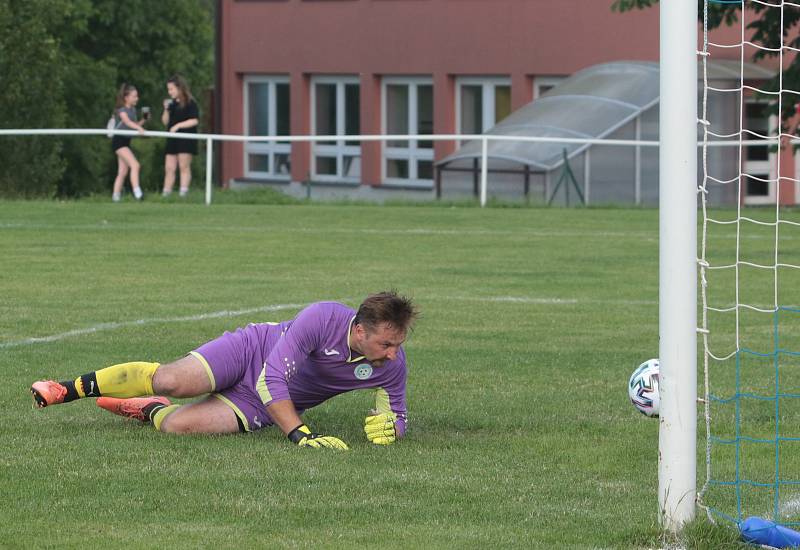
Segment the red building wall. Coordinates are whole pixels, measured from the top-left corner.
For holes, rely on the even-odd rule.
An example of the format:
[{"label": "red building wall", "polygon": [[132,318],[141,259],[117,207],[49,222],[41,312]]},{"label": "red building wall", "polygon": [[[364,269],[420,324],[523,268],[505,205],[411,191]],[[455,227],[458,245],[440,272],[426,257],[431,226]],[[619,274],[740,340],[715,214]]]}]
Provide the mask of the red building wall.
[{"label": "red building wall", "polygon": [[[243,75],[289,75],[291,87],[291,127],[294,134],[310,134],[310,84],[312,75],[359,75],[361,87],[361,133],[381,134],[381,76],[431,76],[434,84],[434,134],[455,133],[455,78],[462,75],[503,76],[511,79],[512,110],[530,101],[537,76],[566,75],[598,63],[622,60],[659,60],[659,12],[657,8],[621,13],[611,12],[611,0],[221,0],[220,17],[221,132],[228,134],[243,134]],[[375,142],[362,144],[362,183],[373,185],[381,183],[381,145]],[[243,176],[243,144],[230,142],[223,144],[221,176],[224,182]],[[292,149],[292,181],[303,181],[309,174],[311,145],[295,144]],[[434,157],[438,159],[453,151],[453,143],[436,142]],[[736,28],[717,33],[716,39],[739,40]],[[730,57],[738,57],[738,52],[731,50]]]}]

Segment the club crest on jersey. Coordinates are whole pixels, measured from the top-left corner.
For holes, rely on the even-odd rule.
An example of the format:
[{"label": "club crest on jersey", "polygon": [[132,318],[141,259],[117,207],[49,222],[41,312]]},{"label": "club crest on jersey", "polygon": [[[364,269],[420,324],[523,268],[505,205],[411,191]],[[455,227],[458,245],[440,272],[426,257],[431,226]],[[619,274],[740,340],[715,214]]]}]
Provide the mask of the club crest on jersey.
[{"label": "club crest on jersey", "polygon": [[372,366],[368,364],[360,364],[355,368],[354,373],[355,377],[360,380],[365,380],[370,378],[373,372]]}]

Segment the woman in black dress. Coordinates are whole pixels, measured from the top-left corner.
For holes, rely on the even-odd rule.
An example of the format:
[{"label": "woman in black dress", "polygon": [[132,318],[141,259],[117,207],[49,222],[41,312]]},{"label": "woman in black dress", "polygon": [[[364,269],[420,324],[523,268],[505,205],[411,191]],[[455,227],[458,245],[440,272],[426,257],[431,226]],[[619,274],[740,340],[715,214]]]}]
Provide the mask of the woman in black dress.
[{"label": "woman in black dress", "polygon": [[[164,100],[164,110],[161,117],[162,122],[167,128],[169,132],[186,133],[196,133],[199,122],[199,112],[197,104],[192,96],[187,83],[181,75],[175,75],[168,80],[166,86],[170,98]],[[169,196],[172,192],[175,183],[176,167],[180,172],[180,197],[185,196],[188,192],[191,181],[191,164],[193,155],[197,154],[197,141],[193,139],[184,139],[168,138],[166,143],[165,162],[165,174],[162,195]]]}]

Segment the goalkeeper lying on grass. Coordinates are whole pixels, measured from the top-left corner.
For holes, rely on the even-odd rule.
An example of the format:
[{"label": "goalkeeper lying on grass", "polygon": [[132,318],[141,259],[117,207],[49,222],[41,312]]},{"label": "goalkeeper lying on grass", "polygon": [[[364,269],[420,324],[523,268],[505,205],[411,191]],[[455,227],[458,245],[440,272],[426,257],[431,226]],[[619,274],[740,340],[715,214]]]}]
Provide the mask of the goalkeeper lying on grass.
[{"label": "goalkeeper lying on grass", "polygon": [[[153,424],[157,430],[175,433],[228,433],[253,431],[275,423],[296,445],[316,448],[325,447],[347,450],[347,445],[339,438],[315,433],[301,421],[300,414],[334,396],[351,390],[372,388],[376,389],[376,408],[365,420],[365,433],[373,444],[388,445],[404,435],[406,423],[406,359],[402,344],[417,315],[416,308],[412,301],[391,291],[371,295],[364,300],[357,312],[338,302],[319,302],[306,307],[292,320],[279,323],[251,324],[206,343],[179,360],[166,364],[136,362],[114,365],[64,382],[36,381],[31,388],[35,403],[40,408],[88,397],[97,397],[98,406],[117,414]],[[183,398],[203,395],[211,394],[204,399],[185,405],[172,405],[165,396]]]}]

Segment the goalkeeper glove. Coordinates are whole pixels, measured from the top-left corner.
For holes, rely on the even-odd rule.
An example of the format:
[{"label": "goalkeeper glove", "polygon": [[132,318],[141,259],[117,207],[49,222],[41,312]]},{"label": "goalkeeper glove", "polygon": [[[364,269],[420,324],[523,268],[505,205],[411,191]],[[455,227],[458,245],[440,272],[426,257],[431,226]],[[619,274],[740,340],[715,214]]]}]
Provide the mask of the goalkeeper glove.
[{"label": "goalkeeper glove", "polygon": [[375,444],[382,445],[388,445],[396,441],[397,437],[397,432],[395,422],[397,418],[396,414],[390,412],[373,415],[366,417],[364,430],[369,441]]},{"label": "goalkeeper glove", "polygon": [[292,430],[288,435],[289,440],[301,447],[323,448],[321,447],[332,448],[342,450],[349,450],[348,446],[339,438],[314,433],[304,424],[301,425]]}]

